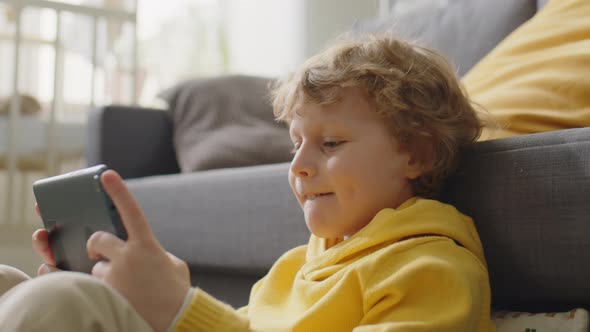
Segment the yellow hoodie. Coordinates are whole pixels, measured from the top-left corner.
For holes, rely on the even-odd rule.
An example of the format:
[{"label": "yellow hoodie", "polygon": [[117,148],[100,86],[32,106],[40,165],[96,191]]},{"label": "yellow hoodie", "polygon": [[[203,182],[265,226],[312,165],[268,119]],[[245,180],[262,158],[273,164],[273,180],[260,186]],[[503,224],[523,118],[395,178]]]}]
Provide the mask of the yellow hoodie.
[{"label": "yellow hoodie", "polygon": [[177,332],[188,331],[352,331],[359,332],[370,331],[413,332],[423,331],[452,332],[487,332],[496,331],[490,319],[490,291],[487,271],[481,243],[471,220],[451,206],[432,200],[412,198],[396,209],[385,209],[379,212],[367,226],[346,240],[328,240],[312,236],[308,245],[295,248],[284,254],[273,266],[267,275],[253,286],[248,306],[237,311],[213,298],[199,289],[193,289],[191,302],[184,310],[175,328]]}]

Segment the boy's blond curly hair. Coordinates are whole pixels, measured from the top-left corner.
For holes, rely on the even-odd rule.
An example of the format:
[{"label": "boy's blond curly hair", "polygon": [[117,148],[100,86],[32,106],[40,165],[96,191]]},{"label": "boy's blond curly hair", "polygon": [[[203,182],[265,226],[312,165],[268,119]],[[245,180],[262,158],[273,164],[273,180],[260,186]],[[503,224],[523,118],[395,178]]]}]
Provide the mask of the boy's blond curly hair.
[{"label": "boy's blond curly hair", "polygon": [[344,87],[359,87],[367,93],[376,110],[384,119],[385,123],[403,151],[407,151],[423,168],[423,174],[412,182],[414,194],[425,197],[436,196],[444,179],[456,167],[459,151],[476,140],[480,134],[482,126],[474,108],[465,93],[449,63],[440,55],[431,50],[383,34],[366,36],[362,38],[343,37],[323,52],[307,60],[295,73],[277,82],[272,92],[274,114],[279,121],[290,123],[294,113],[304,103],[323,105],[339,102]]}]

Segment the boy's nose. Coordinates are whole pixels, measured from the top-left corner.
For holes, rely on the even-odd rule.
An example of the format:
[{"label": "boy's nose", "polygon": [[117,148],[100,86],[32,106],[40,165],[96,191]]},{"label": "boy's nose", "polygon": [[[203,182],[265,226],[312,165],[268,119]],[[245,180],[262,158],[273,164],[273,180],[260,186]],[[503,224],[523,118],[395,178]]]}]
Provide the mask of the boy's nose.
[{"label": "boy's nose", "polygon": [[299,149],[296,153],[292,161],[290,166],[290,170],[295,176],[300,177],[309,177],[314,176],[317,172],[313,162],[309,153],[303,151],[303,149]]},{"label": "boy's nose", "polygon": [[297,175],[301,177],[307,177],[311,174],[307,171],[299,171]]}]

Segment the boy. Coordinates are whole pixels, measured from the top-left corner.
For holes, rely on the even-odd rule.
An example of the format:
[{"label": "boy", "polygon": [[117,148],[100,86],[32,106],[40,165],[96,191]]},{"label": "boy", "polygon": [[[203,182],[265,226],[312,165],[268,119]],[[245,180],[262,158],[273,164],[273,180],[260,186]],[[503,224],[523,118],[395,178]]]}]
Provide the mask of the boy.
[{"label": "boy", "polygon": [[[452,207],[428,198],[435,196],[445,176],[454,169],[459,150],[479,137],[480,122],[447,63],[435,53],[385,36],[374,36],[366,41],[342,41],[309,60],[293,75],[280,82],[273,92],[275,116],[289,124],[294,153],[288,177],[292,189],[304,212],[305,221],[312,234],[309,243],[285,253],[252,289],[249,305],[236,311],[197,288],[190,288],[186,264],[163,250],[151,232],[139,207],[119,177],[112,171],[103,174],[101,181],[120,212],[129,236],[125,242],[107,233],[94,233],[87,243],[89,255],[108,259],[96,264],[92,272],[96,278],[75,273],[60,272],[22,283],[0,298],[0,323],[11,330],[35,331],[38,326],[46,330],[55,327],[62,331],[98,330],[113,331],[337,331],[495,331],[490,319],[490,289],[482,247],[472,221]],[[48,249],[46,230],[34,233],[34,245],[46,263],[40,270],[40,275],[52,270],[53,260]],[[47,307],[57,314],[46,315]]]}]

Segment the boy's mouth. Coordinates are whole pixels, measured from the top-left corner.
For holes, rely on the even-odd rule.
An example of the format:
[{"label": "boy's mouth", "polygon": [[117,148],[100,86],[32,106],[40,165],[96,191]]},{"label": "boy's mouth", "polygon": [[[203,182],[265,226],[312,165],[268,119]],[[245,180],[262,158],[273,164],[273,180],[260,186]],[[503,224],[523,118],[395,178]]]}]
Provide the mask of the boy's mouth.
[{"label": "boy's mouth", "polygon": [[320,193],[316,194],[309,194],[304,196],[306,200],[314,200],[319,197],[328,196],[326,195],[331,195],[334,193]]}]

